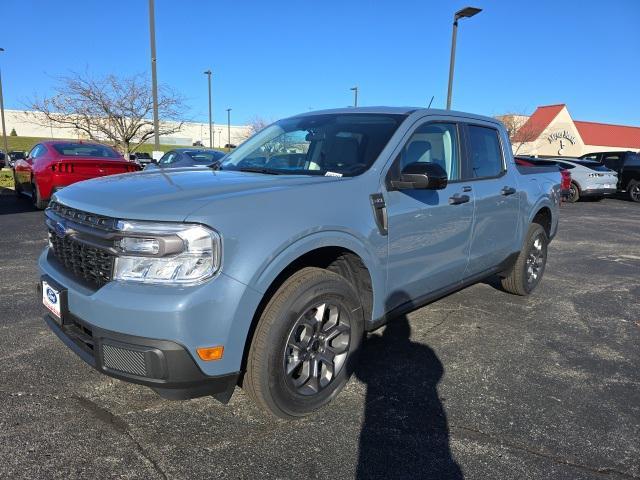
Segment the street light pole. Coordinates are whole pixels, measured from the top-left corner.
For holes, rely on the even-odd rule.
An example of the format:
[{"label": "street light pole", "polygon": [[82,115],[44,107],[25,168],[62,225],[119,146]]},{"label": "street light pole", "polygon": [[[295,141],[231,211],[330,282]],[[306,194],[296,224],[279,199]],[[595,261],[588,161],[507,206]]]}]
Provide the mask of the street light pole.
[{"label": "street light pole", "polygon": [[[5,159],[5,164],[8,165],[8,161],[9,157],[8,156],[9,152],[8,147],[8,143],[6,131],[4,110],[3,95],[2,82],[1,73],[0,69],[0,112],[2,127],[2,132],[4,141]],[[4,48],[0,48],[0,52],[4,52]]]},{"label": "street light pole", "polygon": [[204,72],[208,77],[208,90],[209,112],[209,147],[213,149],[213,136],[212,115],[212,107],[211,84],[211,77],[212,73],[210,69]]},{"label": "street light pole", "polygon": [[151,61],[152,77],[153,114],[154,130],[154,148],[157,152],[159,149],[159,130],[158,107],[157,80],[156,63],[156,53],[155,30],[155,17],[154,0],[149,0],[149,12],[150,34]]},{"label": "street light pole", "polygon": [[228,117],[228,142],[229,148],[231,148],[230,133],[230,111],[233,109],[229,108],[225,111],[227,111]]},{"label": "street light pole", "polygon": [[482,11],[482,9],[471,7],[467,7],[456,12],[454,16],[451,51],[448,87],[447,102],[447,110],[451,109],[452,91],[452,87],[454,72],[456,45],[458,22],[459,18],[469,18]]},{"label": "street light pole", "polygon": [[358,90],[359,88],[360,87],[356,86],[349,89],[352,91],[354,91],[354,107],[357,108],[358,106]]}]

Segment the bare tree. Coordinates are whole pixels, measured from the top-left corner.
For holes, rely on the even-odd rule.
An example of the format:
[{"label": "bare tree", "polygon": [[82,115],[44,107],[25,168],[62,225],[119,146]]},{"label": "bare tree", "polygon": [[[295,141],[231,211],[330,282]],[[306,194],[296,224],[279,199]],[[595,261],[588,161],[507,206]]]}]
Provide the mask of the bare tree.
[{"label": "bare tree", "polygon": [[254,116],[250,121],[248,126],[249,126],[248,136],[254,135],[268,126],[273,122],[259,116]]},{"label": "bare tree", "polygon": [[524,144],[534,141],[538,138],[539,132],[535,125],[528,121],[530,117],[521,113],[509,113],[495,117],[502,122],[506,129],[514,151],[513,153],[517,154]]},{"label": "bare tree", "polygon": [[[109,75],[98,78],[74,73],[69,76],[60,77],[53,96],[46,98],[35,98],[27,104],[31,111],[26,113],[30,121],[43,126],[50,127],[66,128],[81,132],[92,140],[111,142],[124,153],[126,157],[154,134],[153,121],[151,117],[153,109],[152,94],[149,83],[143,75],[139,74],[128,77],[120,77]],[[183,122],[178,120],[185,111],[184,99],[166,86],[160,86],[158,100],[159,115],[163,120],[159,128],[159,135],[166,135],[182,130]]]}]

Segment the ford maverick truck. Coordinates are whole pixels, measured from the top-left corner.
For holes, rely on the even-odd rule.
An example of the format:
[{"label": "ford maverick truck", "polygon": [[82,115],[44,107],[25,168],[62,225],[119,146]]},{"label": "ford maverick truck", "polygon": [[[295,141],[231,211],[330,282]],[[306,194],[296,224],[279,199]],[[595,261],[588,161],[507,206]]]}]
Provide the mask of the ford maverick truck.
[{"label": "ford maverick truck", "polygon": [[179,399],[210,395],[225,403],[239,384],[261,408],[284,419],[307,415],[333,400],[351,376],[364,335],[405,312],[493,275],[501,278],[503,289],[518,295],[529,295],[541,281],[547,258],[547,245],[557,232],[560,176],[558,168],[516,166],[505,128],[495,119],[465,113],[430,109],[369,107],[311,112],[281,120],[262,130],[210,167],[147,171],[83,181],[56,192],[44,214],[50,242],[39,258],[41,299],[46,309],[45,322],[66,345],[101,373],[150,387],[166,398]]}]

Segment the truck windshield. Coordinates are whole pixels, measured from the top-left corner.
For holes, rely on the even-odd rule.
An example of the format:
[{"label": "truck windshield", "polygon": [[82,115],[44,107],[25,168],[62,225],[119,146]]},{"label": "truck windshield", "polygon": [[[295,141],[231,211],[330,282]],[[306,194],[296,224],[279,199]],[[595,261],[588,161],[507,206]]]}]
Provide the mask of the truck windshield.
[{"label": "truck windshield", "polygon": [[290,174],[353,176],[361,174],[371,166],[400,124],[407,117],[397,114],[324,114],[295,117],[274,123],[252,137],[223,159],[220,168],[226,170],[247,170],[267,173]]}]

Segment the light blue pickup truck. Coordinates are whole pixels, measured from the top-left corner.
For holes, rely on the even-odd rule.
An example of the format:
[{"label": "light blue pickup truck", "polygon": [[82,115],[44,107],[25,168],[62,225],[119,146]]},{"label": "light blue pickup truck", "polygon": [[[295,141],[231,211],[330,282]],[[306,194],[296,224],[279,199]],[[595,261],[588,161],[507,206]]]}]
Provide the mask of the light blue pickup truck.
[{"label": "light blue pickup truck", "polygon": [[400,313],[427,303],[490,276],[501,277],[504,290],[527,296],[540,281],[546,265],[547,245],[557,232],[560,176],[556,168],[516,167],[505,128],[495,119],[465,113],[430,109],[371,107],[310,112],[275,122],[210,167],[156,170],[101,178],[76,184],[57,192],[45,213],[50,243],[39,258],[41,300],[47,309],[45,320],[56,335],[85,361],[106,375],[151,387],[165,398],[180,399],[211,395],[225,403],[239,384],[260,407],[281,418],[306,416],[331,401],[349,380],[365,332],[378,328]]}]

